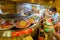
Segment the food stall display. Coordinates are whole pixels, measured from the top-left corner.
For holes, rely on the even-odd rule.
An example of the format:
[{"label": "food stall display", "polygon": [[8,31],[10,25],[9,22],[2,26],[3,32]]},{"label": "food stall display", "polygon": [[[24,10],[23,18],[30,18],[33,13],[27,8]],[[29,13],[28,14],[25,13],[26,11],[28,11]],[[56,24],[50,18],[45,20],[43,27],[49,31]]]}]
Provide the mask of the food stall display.
[{"label": "food stall display", "polygon": [[12,28],[14,25],[14,23],[6,20],[5,19],[1,19],[0,22],[0,30],[6,30]]},{"label": "food stall display", "polygon": [[39,24],[38,20],[39,22],[39,18],[35,16],[31,16],[32,14],[30,16],[28,15],[21,15],[20,12],[17,14],[4,14],[6,15],[1,14],[0,23],[0,40],[33,40],[32,36],[33,38],[38,28]]},{"label": "food stall display", "polygon": [[[0,23],[0,40],[2,40],[2,39],[4,40],[5,38],[6,40],[11,39],[15,40],[17,38],[18,39],[18,38],[23,38],[23,40],[25,39],[28,40],[27,38],[24,38],[25,35],[27,37],[29,35],[31,39],[33,40],[32,38],[32,36],[34,36],[34,34],[31,33],[34,33],[37,29],[38,28],[38,24],[39,24],[38,22],[35,22],[36,20],[34,21],[34,19],[31,18],[29,18],[25,20],[21,20],[14,22],[5,19],[2,21],[2,19],[0,20],[1,23]],[[7,39],[6,38],[7,38]],[[22,39],[21,39],[22,40]]]}]

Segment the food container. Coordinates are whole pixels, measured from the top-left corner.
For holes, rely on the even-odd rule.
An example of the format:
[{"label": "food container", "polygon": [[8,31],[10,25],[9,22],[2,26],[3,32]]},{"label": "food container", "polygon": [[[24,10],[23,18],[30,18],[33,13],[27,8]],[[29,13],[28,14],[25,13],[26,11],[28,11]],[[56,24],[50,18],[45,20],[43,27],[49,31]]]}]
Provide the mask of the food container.
[{"label": "food container", "polygon": [[[11,25],[10,28],[2,29],[0,31],[0,40],[23,40],[23,38],[27,36],[32,36],[33,38],[35,34],[39,25],[39,22],[38,22],[31,24],[30,24],[28,20],[28,16],[26,17],[27,16],[22,16],[11,19],[11,18],[4,16],[7,18],[4,18],[6,22],[7,20],[12,23],[13,23],[12,27]],[[22,20],[26,21],[28,23],[26,27],[17,27],[16,24],[18,22],[22,21]],[[13,33],[13,37],[12,35]],[[22,34],[22,32],[23,32],[23,33]]]},{"label": "food container", "polygon": [[14,22],[10,21],[12,20],[1,19],[0,22],[0,30],[7,30],[12,28],[13,26],[14,28]]},{"label": "food container", "polygon": [[24,20],[19,20],[21,21],[16,22],[16,26],[14,27],[19,28],[28,28],[30,25],[29,21],[27,20],[28,21]]}]

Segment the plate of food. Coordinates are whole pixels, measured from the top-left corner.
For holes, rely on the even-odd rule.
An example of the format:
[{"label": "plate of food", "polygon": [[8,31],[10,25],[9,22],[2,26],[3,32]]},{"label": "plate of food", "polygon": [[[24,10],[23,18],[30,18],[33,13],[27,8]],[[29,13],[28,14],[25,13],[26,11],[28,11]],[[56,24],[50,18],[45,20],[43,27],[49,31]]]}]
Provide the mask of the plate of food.
[{"label": "plate of food", "polygon": [[13,22],[4,20],[0,20],[0,30],[7,30],[12,28],[13,26],[14,28],[14,23]]},{"label": "plate of food", "polygon": [[16,21],[16,26],[14,27],[19,28],[27,28],[31,25],[30,24],[28,20],[21,20],[17,22]]}]

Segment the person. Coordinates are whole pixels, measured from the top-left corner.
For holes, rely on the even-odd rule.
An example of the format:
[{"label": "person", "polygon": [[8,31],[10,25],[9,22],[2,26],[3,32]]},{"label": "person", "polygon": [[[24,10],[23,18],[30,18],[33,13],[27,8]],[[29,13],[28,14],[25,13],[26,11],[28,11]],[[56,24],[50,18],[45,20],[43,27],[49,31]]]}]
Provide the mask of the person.
[{"label": "person", "polygon": [[53,21],[51,22],[56,23],[58,20],[59,22],[59,13],[58,13],[56,8],[54,7],[53,7],[49,9],[49,12],[52,16],[51,17]]},{"label": "person", "polygon": [[55,33],[54,34],[57,38],[57,40],[60,40],[60,21],[56,23],[55,23],[54,27],[55,29]]}]

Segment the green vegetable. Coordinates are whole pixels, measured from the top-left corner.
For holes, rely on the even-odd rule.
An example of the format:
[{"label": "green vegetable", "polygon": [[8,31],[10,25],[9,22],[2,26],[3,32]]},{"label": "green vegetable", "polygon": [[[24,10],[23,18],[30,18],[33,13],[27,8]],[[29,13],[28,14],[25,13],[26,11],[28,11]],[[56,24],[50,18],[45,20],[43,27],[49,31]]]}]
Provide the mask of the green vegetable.
[{"label": "green vegetable", "polygon": [[49,32],[49,29],[45,29],[45,32]]}]

